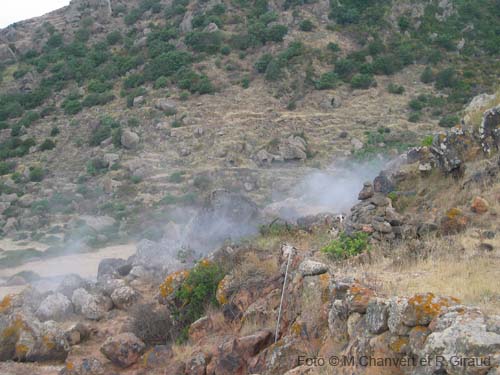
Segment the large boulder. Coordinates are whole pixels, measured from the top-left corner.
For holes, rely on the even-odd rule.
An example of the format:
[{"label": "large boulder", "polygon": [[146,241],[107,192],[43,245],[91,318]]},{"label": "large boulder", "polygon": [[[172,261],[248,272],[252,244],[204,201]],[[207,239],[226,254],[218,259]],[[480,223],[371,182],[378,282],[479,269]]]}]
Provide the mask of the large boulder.
[{"label": "large boulder", "polygon": [[89,293],[84,289],[81,288],[74,291],[72,298],[73,303],[75,308],[75,312],[81,314],[86,318],[92,320],[99,320],[103,318],[106,314],[112,308],[113,304],[110,298],[102,295],[94,295]]},{"label": "large boulder", "polygon": [[369,331],[374,334],[379,334],[387,330],[388,330],[388,307],[386,303],[382,300],[377,298],[371,301],[368,306],[366,312],[366,323]]},{"label": "large boulder", "polygon": [[138,146],[140,139],[139,135],[129,130],[123,130],[121,138],[121,145],[127,149],[134,149]]},{"label": "large boulder", "polygon": [[100,261],[98,268],[97,278],[100,280],[106,276],[114,276],[115,274],[119,274],[119,270],[129,264],[126,260],[118,258],[105,258]]},{"label": "large boulder", "polygon": [[100,350],[111,362],[120,367],[125,368],[130,366],[137,362],[142,354],[144,353],[146,347],[144,343],[132,333],[121,333],[121,334],[108,338],[101,347]]},{"label": "large boulder", "polygon": [[307,143],[303,137],[297,136],[292,135],[284,140],[282,140],[278,147],[279,153],[282,159],[286,161],[289,160],[303,160],[307,159]]},{"label": "large boulder", "polygon": [[36,311],[36,316],[42,321],[53,320],[57,321],[66,319],[69,315],[73,313],[73,306],[70,300],[64,295],[60,293],[56,293],[48,296],[42,301],[39,307]]},{"label": "large boulder", "polygon": [[155,269],[169,272],[173,272],[183,267],[183,265],[177,258],[177,254],[180,249],[179,244],[164,238],[161,242],[156,242],[145,239],[137,243],[137,249],[132,262],[133,267],[140,266],[144,267],[146,269]]},{"label": "large boulder", "polygon": [[169,114],[174,114],[177,112],[177,108],[176,103],[171,100],[167,99],[158,99],[155,103],[156,108]]},{"label": "large boulder", "polygon": [[210,372],[222,375],[243,374],[248,373],[247,368],[247,363],[250,359],[272,343],[273,335],[269,330],[262,330],[248,336],[237,338],[231,338],[218,347],[218,351],[214,360],[210,362],[210,369],[207,368]]},{"label": "large boulder", "polygon": [[116,307],[119,309],[126,310],[132,306],[139,298],[139,294],[135,290],[128,286],[125,286],[115,289],[111,295],[111,299]]},{"label": "large boulder", "polygon": [[57,292],[58,292],[69,298],[71,298],[75,290],[81,288],[87,289],[90,285],[90,283],[77,274],[70,274],[65,276],[57,288]]},{"label": "large boulder", "polygon": [[300,272],[302,276],[314,276],[323,274],[327,272],[328,270],[328,266],[320,262],[314,261],[310,259],[307,259],[300,263],[299,268],[299,272]]},{"label": "large boulder", "polygon": [[70,347],[64,335],[64,333],[54,321],[49,321],[42,323],[32,315],[19,312],[8,316],[0,316],[0,360],[4,361],[9,360],[14,360],[31,362],[54,361],[65,360],[68,354]]},{"label": "large boulder", "polygon": [[486,111],[483,115],[482,121],[478,131],[481,144],[483,151],[489,154],[493,151],[498,151],[500,144],[500,105]]},{"label": "large boulder", "polygon": [[452,297],[443,297],[437,296],[432,293],[426,293],[424,294],[417,294],[409,299],[403,311],[402,320],[405,325],[412,327],[418,325],[427,325],[444,310],[449,307],[457,304],[461,301]]},{"label": "large boulder", "polygon": [[[448,309],[445,313],[436,317],[429,327],[432,332],[428,335],[423,348],[418,354],[421,358],[442,358],[442,360],[420,369],[422,375],[434,374],[438,371],[451,375],[480,374],[489,374],[488,370],[500,366],[500,316],[488,317],[475,309],[457,305]],[[464,359],[469,358],[475,362],[471,367],[471,361],[458,362],[460,358]]]}]

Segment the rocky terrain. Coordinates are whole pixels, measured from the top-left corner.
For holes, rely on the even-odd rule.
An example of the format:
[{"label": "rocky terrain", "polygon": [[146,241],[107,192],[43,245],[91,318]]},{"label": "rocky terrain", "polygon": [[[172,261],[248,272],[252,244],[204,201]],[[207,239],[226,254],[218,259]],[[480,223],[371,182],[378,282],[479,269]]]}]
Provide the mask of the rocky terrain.
[{"label": "rocky terrain", "polygon": [[108,375],[113,374],[406,374],[493,375],[500,372],[500,284],[498,214],[500,207],[500,124],[498,3],[494,0],[452,1],[253,1],[73,0],[68,7],[0,29],[0,374]]}]

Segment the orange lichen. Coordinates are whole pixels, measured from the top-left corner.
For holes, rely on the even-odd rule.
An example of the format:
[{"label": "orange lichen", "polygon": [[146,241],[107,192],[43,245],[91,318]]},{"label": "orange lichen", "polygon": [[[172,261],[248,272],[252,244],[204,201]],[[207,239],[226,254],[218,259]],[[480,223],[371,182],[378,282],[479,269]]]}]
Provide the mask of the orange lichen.
[{"label": "orange lichen", "polygon": [[446,216],[451,220],[453,220],[460,216],[462,216],[462,212],[460,209],[456,208],[452,208],[447,211]]},{"label": "orange lichen", "polygon": [[42,338],[42,341],[46,347],[50,350],[54,349],[56,345],[52,339],[52,338],[46,335],[45,334]]},{"label": "orange lichen", "polygon": [[20,331],[25,327],[24,323],[21,318],[16,318],[2,333],[3,338],[8,339],[14,337],[19,337]]},{"label": "orange lichen", "polygon": [[429,329],[425,326],[418,325],[413,328],[414,331],[419,332],[427,332],[428,330]]},{"label": "orange lichen", "polygon": [[228,303],[228,298],[226,294],[226,288],[228,283],[229,278],[226,276],[219,282],[216,293],[216,298],[217,300],[220,305],[224,305]]},{"label": "orange lichen", "polygon": [[13,296],[11,295],[6,295],[2,300],[0,303],[0,313],[3,313],[9,310],[12,304],[12,300]]},{"label": "orange lichen", "polygon": [[75,367],[73,363],[69,361],[69,362],[66,363],[66,368],[69,372],[70,371],[74,370]]},{"label": "orange lichen", "polygon": [[319,276],[320,283],[321,289],[321,299],[322,303],[326,303],[329,302],[330,298],[330,291],[329,287],[331,279],[331,276],[327,273],[326,273]]},{"label": "orange lichen", "polygon": [[143,365],[146,366],[148,365],[148,361],[150,356],[153,351],[153,349],[150,349],[144,354],[143,359]]},{"label": "orange lichen", "polygon": [[424,294],[418,294],[414,296],[408,300],[408,305],[414,308],[417,320],[418,322],[421,318],[429,316],[433,317],[438,315],[444,307],[449,307],[453,303],[460,303],[460,300],[456,298],[438,298],[432,293],[428,293]]},{"label": "orange lichen", "polygon": [[400,336],[395,340],[392,342],[391,342],[389,346],[391,350],[397,353],[401,353],[404,348],[408,345],[409,341],[410,340],[406,337],[402,337]]},{"label": "orange lichen", "polygon": [[175,288],[175,283],[179,283],[186,279],[189,274],[189,272],[185,270],[181,270],[173,273],[167,276],[164,282],[160,285],[159,289],[160,291],[160,295],[164,298],[168,297],[170,295],[174,292]]},{"label": "orange lichen", "polygon": [[200,261],[199,265],[203,267],[207,267],[212,265],[212,262],[206,259],[202,259],[204,260]]},{"label": "orange lichen", "polygon": [[18,358],[24,358],[28,352],[29,350],[28,346],[27,346],[23,344],[17,344],[15,347],[15,356]]},{"label": "orange lichen", "polygon": [[297,337],[301,335],[302,329],[302,325],[300,323],[296,322],[294,322],[290,328],[292,335],[297,336]]}]

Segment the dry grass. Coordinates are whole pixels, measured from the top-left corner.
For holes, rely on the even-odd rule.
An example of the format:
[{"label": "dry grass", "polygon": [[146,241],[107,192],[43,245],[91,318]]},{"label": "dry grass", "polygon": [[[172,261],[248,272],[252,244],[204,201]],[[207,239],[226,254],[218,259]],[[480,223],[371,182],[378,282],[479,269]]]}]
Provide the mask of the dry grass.
[{"label": "dry grass", "polygon": [[462,234],[451,237],[434,237],[421,241],[407,242],[396,245],[390,249],[379,247],[373,249],[372,263],[354,268],[345,268],[342,273],[353,274],[359,278],[370,282],[382,294],[388,296],[410,296],[416,293],[431,292],[440,295],[447,295],[457,297],[465,304],[478,306],[484,311],[490,313],[500,313],[500,253],[500,238],[496,238],[486,241],[496,249],[490,252],[479,249],[482,240],[475,229],[471,229]]},{"label": "dry grass", "polygon": [[175,344],[172,346],[172,350],[174,355],[174,359],[177,361],[186,362],[190,360],[195,352],[197,348],[195,346],[188,343],[184,343],[186,344]]}]

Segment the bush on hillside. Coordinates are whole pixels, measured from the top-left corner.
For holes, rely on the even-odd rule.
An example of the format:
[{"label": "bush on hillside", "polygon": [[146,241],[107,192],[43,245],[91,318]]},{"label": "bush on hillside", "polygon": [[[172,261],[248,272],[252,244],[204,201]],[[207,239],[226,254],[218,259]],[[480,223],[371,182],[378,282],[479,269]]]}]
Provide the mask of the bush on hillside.
[{"label": "bush on hillside", "polygon": [[350,236],[343,232],[342,232],[338,239],[334,240],[320,250],[332,258],[337,259],[345,259],[359,254],[368,249],[368,234],[363,232],[357,232]]}]

